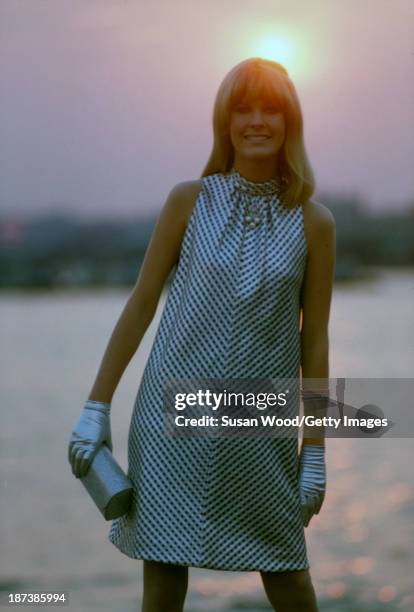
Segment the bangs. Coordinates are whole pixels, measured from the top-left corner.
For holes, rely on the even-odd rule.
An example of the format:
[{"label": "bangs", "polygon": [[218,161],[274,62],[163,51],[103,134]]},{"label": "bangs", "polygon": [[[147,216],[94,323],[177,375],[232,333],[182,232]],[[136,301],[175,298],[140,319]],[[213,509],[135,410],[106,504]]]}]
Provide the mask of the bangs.
[{"label": "bangs", "polygon": [[265,104],[272,104],[277,106],[283,111],[287,106],[287,96],[285,78],[274,70],[266,70],[262,68],[249,67],[240,73],[234,83],[230,97],[230,112],[240,103],[249,103],[258,100]]}]

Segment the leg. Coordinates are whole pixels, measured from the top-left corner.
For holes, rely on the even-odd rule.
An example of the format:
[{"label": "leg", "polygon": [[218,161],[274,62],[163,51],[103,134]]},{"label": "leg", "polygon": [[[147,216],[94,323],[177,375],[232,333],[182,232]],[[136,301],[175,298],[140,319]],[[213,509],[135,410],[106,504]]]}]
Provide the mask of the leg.
[{"label": "leg", "polygon": [[144,560],[144,592],[143,597],[142,612],[182,612],[188,585],[188,567],[153,561]]},{"label": "leg", "polygon": [[309,570],[302,570],[298,571],[272,572],[261,572],[261,576],[266,594],[274,610],[278,612],[318,612],[317,604],[314,590],[309,572]]}]

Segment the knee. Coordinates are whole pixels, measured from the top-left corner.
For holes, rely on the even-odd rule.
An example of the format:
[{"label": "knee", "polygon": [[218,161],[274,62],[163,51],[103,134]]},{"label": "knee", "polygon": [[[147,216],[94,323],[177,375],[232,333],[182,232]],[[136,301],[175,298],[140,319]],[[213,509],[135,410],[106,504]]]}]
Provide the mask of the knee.
[{"label": "knee", "polygon": [[262,572],[262,578],[265,590],[271,604],[278,610],[277,606],[283,606],[287,609],[298,610],[313,610],[315,605],[315,594],[309,572],[305,571],[273,572]]},{"label": "knee", "polygon": [[262,572],[262,579],[265,585],[272,587],[289,590],[294,589],[302,590],[308,588],[311,583],[310,576],[308,570],[302,571],[271,572]]},{"label": "knee", "polygon": [[290,572],[286,582],[289,588],[301,591],[308,590],[311,585],[311,580],[310,576],[308,572],[299,571],[297,572]]},{"label": "knee", "polygon": [[165,564],[160,562],[144,561],[144,591],[142,612],[182,612],[188,584],[188,568],[184,566],[177,566],[170,564]]}]

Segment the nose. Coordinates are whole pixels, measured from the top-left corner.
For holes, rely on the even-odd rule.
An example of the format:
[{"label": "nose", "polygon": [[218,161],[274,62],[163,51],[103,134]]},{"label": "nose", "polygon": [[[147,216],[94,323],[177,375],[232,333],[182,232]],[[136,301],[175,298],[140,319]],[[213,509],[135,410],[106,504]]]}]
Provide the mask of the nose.
[{"label": "nose", "polygon": [[260,107],[253,108],[250,117],[250,121],[252,125],[261,124],[263,124],[263,118],[262,111]]}]

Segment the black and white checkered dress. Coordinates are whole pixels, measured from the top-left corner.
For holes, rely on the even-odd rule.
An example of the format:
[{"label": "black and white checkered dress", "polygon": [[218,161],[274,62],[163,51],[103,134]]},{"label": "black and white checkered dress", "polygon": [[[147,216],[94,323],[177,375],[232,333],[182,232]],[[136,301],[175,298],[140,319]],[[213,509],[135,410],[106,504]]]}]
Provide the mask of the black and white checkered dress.
[{"label": "black and white checkered dress", "polygon": [[129,513],[112,522],[108,538],[121,552],[130,557],[204,568],[240,571],[282,571],[309,569],[300,505],[298,477],[298,438],[194,436],[178,437],[167,435],[163,427],[163,390],[166,379],[217,378],[299,378],[300,364],[300,293],[307,254],[301,205],[289,210],[279,201],[277,180],[256,183],[248,180],[233,169],[228,174],[218,173],[202,178],[203,186],[191,215],[183,240],[179,259],[159,326],[137,395],[130,425],[128,449],[128,475],[134,485],[133,503]]}]

